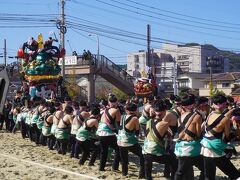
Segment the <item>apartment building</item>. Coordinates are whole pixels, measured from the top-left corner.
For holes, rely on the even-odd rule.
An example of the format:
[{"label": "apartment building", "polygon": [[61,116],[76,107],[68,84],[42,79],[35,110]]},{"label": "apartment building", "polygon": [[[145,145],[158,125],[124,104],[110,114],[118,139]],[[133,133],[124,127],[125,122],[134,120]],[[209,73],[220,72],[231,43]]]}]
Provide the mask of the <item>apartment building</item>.
[{"label": "apartment building", "polygon": [[229,70],[229,59],[224,57],[220,54],[218,49],[211,45],[201,45],[195,44],[179,45],[167,44],[163,44],[162,48],[158,50],[156,50],[156,52],[163,53],[167,53],[171,55],[176,61],[178,66],[178,73],[186,73],[190,72],[197,73],[209,73],[210,57],[211,57],[213,63],[214,61],[214,66],[212,67],[213,73],[219,73],[228,72]]},{"label": "apartment building", "polygon": [[[149,62],[147,62],[147,52],[143,50],[133,53],[129,53],[128,56],[127,69],[128,73],[132,75],[137,78],[142,76],[141,75],[144,71],[147,72],[148,64],[152,69],[161,90],[161,87],[165,92],[169,92],[173,91],[173,77],[176,75],[192,73],[206,74],[210,74],[210,65],[212,68],[212,73],[221,73],[229,71],[229,59],[224,57],[220,55],[218,49],[211,45],[205,45],[191,44],[183,45],[163,44],[161,48],[152,50],[150,57],[151,57]],[[200,87],[190,87],[195,89]],[[192,81],[190,79],[186,81]]]},{"label": "apartment building", "polygon": [[144,76],[148,71],[149,67],[151,67],[152,71],[156,78],[156,81],[159,86],[159,90],[161,91],[161,89],[165,89],[165,92],[172,92],[173,90],[172,80],[174,71],[173,72],[174,62],[172,56],[168,54],[156,52],[153,49],[151,53],[151,58],[149,62],[147,62],[147,52],[143,50],[141,50],[141,51],[133,53],[129,53],[128,56],[127,68],[127,72],[134,77],[137,78]]}]

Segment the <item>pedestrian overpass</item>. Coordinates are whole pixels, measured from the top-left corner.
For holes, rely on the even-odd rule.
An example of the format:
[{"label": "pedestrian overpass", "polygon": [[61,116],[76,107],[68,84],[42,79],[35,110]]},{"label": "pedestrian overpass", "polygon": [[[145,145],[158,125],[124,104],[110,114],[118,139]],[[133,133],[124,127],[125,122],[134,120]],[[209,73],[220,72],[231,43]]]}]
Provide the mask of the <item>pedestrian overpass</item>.
[{"label": "pedestrian overpass", "polygon": [[[99,75],[112,84],[125,93],[129,95],[133,95],[134,93],[134,86],[133,84],[134,78],[106,57],[103,55],[98,56],[94,55],[93,55],[91,59],[87,60],[83,60],[82,56],[77,56],[65,57],[65,75],[87,75],[88,83],[88,88],[87,92],[88,96],[88,101],[90,102],[94,102],[95,100],[95,75]],[[59,64],[61,65],[61,60]]]}]

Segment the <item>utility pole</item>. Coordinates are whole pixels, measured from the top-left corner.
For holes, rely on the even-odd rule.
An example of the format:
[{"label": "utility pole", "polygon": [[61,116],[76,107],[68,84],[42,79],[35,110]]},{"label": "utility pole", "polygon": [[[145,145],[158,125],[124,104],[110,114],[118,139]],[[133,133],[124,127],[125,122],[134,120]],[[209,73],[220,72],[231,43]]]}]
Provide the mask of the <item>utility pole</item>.
[{"label": "utility pole", "polygon": [[5,69],[7,65],[7,58],[6,60],[7,56],[6,45],[6,39],[4,39],[4,59]]},{"label": "utility pole", "polygon": [[147,62],[146,63],[149,68],[150,66],[150,56],[151,52],[150,48],[151,34],[151,27],[148,23],[147,28]]},{"label": "utility pole", "polygon": [[174,95],[177,95],[177,90],[176,77],[177,73],[176,75],[176,61],[174,57],[173,62],[174,62],[173,71],[173,83]]},{"label": "utility pole", "polygon": [[[61,48],[64,49],[65,49],[65,35],[66,31],[65,22],[65,15],[64,11],[65,7],[65,0],[61,0],[61,19],[60,23],[61,21],[60,30],[60,36]],[[65,58],[63,55],[62,60],[62,76],[64,80],[65,77]]]}]

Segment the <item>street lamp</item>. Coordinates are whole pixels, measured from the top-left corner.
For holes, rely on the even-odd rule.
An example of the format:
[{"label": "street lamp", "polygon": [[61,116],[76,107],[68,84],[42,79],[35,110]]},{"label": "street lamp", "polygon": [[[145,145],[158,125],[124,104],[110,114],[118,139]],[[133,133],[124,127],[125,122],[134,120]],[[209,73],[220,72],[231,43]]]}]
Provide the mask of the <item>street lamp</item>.
[{"label": "street lamp", "polygon": [[99,38],[98,34],[91,34],[87,35],[90,36],[95,35],[97,38],[97,60],[99,61],[100,56],[99,51],[100,51],[99,44]]}]

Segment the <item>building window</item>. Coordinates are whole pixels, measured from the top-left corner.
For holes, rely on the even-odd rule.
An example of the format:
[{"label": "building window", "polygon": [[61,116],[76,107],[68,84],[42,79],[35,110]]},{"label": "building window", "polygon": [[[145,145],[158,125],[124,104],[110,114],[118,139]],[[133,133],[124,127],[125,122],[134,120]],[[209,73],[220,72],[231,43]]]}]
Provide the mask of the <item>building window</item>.
[{"label": "building window", "polygon": [[188,55],[181,55],[176,58],[179,60],[188,60],[190,56]]},{"label": "building window", "polygon": [[189,64],[189,62],[187,61],[183,62],[179,62],[178,65],[183,66],[188,66]]},{"label": "building window", "polygon": [[230,83],[222,83],[222,87],[230,87]]},{"label": "building window", "polygon": [[189,68],[181,68],[182,72],[189,72]]},{"label": "building window", "polygon": [[189,87],[189,80],[182,80],[180,81],[179,82],[179,87],[181,88],[185,87]]},{"label": "building window", "polygon": [[139,56],[138,55],[134,55],[134,61],[135,63],[139,63]]},{"label": "building window", "polygon": [[137,69],[139,69],[139,64],[136,64],[135,67]]}]

